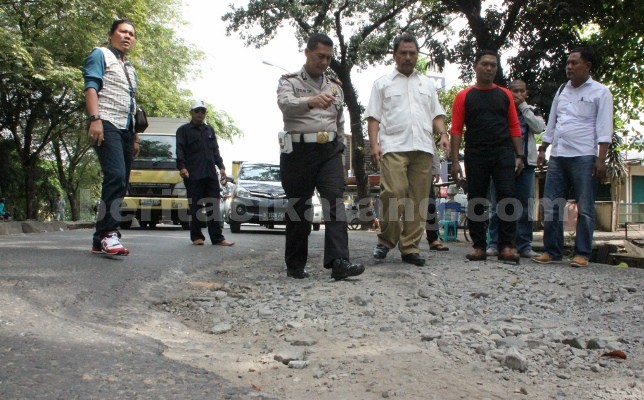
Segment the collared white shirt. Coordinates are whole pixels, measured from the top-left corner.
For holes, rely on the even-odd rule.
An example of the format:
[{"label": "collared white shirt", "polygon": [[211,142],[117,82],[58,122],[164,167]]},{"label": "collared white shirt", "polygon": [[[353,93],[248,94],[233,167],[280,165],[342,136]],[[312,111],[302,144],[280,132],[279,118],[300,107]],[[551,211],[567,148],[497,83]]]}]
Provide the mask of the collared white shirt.
[{"label": "collared white shirt", "polygon": [[551,144],[551,156],[560,157],[572,157],[590,155],[597,155],[598,143],[611,143],[613,131],[613,101],[611,93],[607,87],[590,78],[576,89],[572,86],[571,81],[567,82],[560,94],[556,95],[553,101],[543,141]]},{"label": "collared white shirt", "polygon": [[372,117],[379,122],[379,142],[383,154],[390,152],[400,152],[420,150],[431,154],[435,154],[434,138],[432,132],[433,119],[437,116],[446,114],[438,100],[438,96],[432,80],[415,70],[409,77],[395,70],[393,72],[378,79],[374,83],[366,113],[366,117]]}]

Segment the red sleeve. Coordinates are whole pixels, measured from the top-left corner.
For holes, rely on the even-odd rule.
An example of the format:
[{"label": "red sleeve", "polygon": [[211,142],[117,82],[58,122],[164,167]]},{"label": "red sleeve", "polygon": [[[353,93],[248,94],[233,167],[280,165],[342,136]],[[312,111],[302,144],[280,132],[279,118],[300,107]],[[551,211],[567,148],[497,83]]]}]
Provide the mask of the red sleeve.
[{"label": "red sleeve", "polygon": [[464,126],[465,106],[465,99],[468,88],[457,93],[456,97],[455,97],[452,109],[452,116],[450,132],[453,135],[462,135]]},{"label": "red sleeve", "polygon": [[510,133],[510,137],[520,137],[522,136],[521,132],[520,125],[516,109],[516,106],[512,94],[509,90],[505,88],[501,88],[504,92],[509,98],[510,102],[510,106],[508,112],[508,126]]}]

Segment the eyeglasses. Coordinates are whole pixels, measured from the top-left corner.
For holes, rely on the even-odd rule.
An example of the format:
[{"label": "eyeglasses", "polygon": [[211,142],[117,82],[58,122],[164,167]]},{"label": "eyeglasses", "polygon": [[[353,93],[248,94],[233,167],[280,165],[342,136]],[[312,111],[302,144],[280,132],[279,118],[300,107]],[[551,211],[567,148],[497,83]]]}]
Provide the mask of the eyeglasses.
[{"label": "eyeglasses", "polygon": [[205,114],[206,113],[206,109],[204,108],[197,108],[192,111],[196,113],[201,113]]}]

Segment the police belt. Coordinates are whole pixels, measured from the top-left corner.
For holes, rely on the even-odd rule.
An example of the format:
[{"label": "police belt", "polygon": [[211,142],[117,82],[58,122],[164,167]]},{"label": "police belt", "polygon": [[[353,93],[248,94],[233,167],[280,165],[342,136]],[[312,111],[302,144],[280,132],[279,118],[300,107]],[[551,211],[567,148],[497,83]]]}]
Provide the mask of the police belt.
[{"label": "police belt", "polygon": [[322,132],[307,133],[293,132],[289,132],[292,138],[292,143],[298,143],[302,142],[307,143],[316,143],[323,144],[335,140],[336,136],[337,136],[336,132],[324,131],[320,131]]}]

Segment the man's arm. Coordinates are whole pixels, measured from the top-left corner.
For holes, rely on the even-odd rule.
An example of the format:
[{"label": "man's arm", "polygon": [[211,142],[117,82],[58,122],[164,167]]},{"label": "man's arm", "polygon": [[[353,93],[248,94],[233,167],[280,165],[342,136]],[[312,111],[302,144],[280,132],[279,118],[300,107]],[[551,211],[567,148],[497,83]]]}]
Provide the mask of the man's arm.
[{"label": "man's arm", "polygon": [[183,126],[177,129],[176,136],[176,152],[177,168],[180,172],[180,176],[183,178],[189,178],[189,173],[186,167],[185,160],[185,142],[184,131]]},{"label": "man's arm", "polygon": [[380,122],[372,117],[367,117],[368,125],[368,133],[370,144],[372,162],[373,162],[375,166],[378,166],[383,157],[382,151],[379,142],[379,130]]},{"label": "man's arm", "polygon": [[460,164],[459,157],[459,151],[461,140],[461,135],[452,133],[450,140],[450,152],[451,156],[450,157],[452,164],[451,168],[452,178],[457,180],[463,177]]},{"label": "man's arm", "polygon": [[515,163],[515,174],[518,176],[524,167],[525,154],[523,154],[523,142],[521,137],[516,137],[512,136],[511,139],[513,145],[515,149],[516,156]]},{"label": "man's arm", "polygon": [[519,104],[518,108],[522,115],[529,128],[529,132],[534,134],[543,132],[546,126],[543,118],[540,113],[536,114],[529,105],[525,102]]},{"label": "man's arm", "polygon": [[300,115],[309,111],[313,108],[320,108],[325,109],[332,105],[335,101],[335,97],[328,93],[321,93],[318,95],[310,97],[299,97],[295,95],[294,84],[284,77],[280,79],[277,92],[278,94],[278,105],[284,116]]},{"label": "man's arm", "polygon": [[609,143],[599,143],[599,148],[598,157],[593,167],[592,175],[597,179],[601,181],[606,177],[607,173],[607,169],[606,160],[608,149]]},{"label": "man's arm", "polygon": [[447,155],[449,151],[449,135],[446,128],[444,120],[444,115],[437,115],[433,120],[433,132],[438,133],[440,137],[439,138],[439,145],[443,152]]}]

